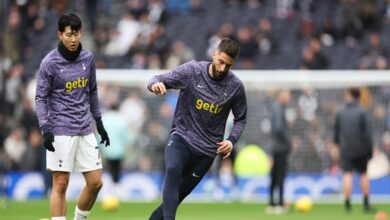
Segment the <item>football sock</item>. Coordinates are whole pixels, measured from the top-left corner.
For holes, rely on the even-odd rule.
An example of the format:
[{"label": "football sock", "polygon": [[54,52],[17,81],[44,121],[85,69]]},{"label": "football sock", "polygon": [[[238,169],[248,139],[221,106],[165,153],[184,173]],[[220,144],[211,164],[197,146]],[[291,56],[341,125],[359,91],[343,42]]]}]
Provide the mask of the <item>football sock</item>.
[{"label": "football sock", "polygon": [[347,211],[351,211],[351,206],[350,199],[348,198],[346,199],[345,200],[345,207]]},{"label": "football sock", "polygon": [[364,196],[364,207],[367,207],[365,208],[369,207],[369,201],[368,196]]},{"label": "football sock", "polygon": [[62,216],[58,217],[52,217],[51,220],[66,220],[66,217],[65,216]]},{"label": "football sock", "polygon": [[83,220],[87,219],[88,215],[89,215],[90,211],[86,211],[80,210],[76,205],[75,212],[74,220]]}]

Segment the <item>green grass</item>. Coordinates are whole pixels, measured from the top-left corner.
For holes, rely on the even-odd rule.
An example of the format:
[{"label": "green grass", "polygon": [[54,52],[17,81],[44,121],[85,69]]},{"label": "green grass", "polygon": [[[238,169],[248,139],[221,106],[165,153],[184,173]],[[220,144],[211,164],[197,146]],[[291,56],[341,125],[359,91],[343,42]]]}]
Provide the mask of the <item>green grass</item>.
[{"label": "green grass", "polygon": [[[282,215],[267,215],[264,213],[265,205],[254,203],[184,203],[179,207],[177,219],[182,220],[253,220],[257,219],[262,220],[319,220],[374,220],[374,214],[363,214],[361,205],[354,205],[352,213],[349,214],[345,213],[342,206],[337,204],[315,205],[313,210],[309,213],[305,214],[294,211],[290,213]],[[100,207],[100,203],[97,203],[88,219],[91,220],[146,220],[158,203],[122,203],[119,209],[114,212],[105,212]],[[0,219],[9,220],[37,220],[45,218],[49,219],[48,200],[38,200],[23,202],[9,201],[6,209],[0,208]],[[68,220],[73,218],[73,211],[75,206],[75,202],[68,202]],[[390,214],[390,204],[375,204],[374,206],[379,210],[384,210]]]}]

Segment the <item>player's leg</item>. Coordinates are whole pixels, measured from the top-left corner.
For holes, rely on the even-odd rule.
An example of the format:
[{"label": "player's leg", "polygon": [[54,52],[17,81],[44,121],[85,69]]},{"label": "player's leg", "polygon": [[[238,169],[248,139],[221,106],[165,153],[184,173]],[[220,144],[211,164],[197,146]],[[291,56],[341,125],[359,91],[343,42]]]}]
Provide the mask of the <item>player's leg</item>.
[{"label": "player's leg", "polygon": [[86,184],[80,195],[78,200],[77,205],[81,210],[91,210],[95,202],[99,192],[103,185],[102,178],[102,170],[94,170],[96,171],[92,171],[83,173],[84,177],[86,181]]},{"label": "player's leg", "polygon": [[[181,176],[179,181],[180,183],[178,188],[179,190],[179,202],[175,208],[175,212],[176,212],[178,204],[180,204],[192,191],[198,184],[210,168],[213,163],[214,159],[207,156],[203,156],[205,157],[201,159],[191,160],[195,163],[191,163],[185,173]],[[162,203],[152,214],[149,220],[160,220],[175,219],[168,217],[168,218],[164,216],[164,211],[168,208],[163,206],[166,204],[164,201],[164,205]]]},{"label": "player's leg", "polygon": [[50,203],[51,215],[57,219],[65,220],[66,216],[66,198],[65,196],[69,181],[70,173],[73,170],[75,149],[75,138],[68,136],[55,136],[53,144],[55,150],[54,152],[46,151],[46,168],[52,172],[52,188],[50,196]]},{"label": "player's leg", "polygon": [[364,210],[369,212],[374,210],[372,208],[370,205],[369,200],[370,182],[369,178],[367,174],[367,169],[368,161],[369,161],[367,157],[364,157],[357,161],[356,168],[360,174],[360,184],[361,190],[363,197],[363,204]]},{"label": "player's leg", "polygon": [[277,180],[279,189],[279,205],[280,207],[284,207],[285,203],[284,202],[284,183],[287,172],[287,166],[288,168],[287,159],[287,153],[281,153],[279,157],[279,167]]},{"label": "player's leg", "polygon": [[345,201],[344,203],[346,211],[351,211],[351,209],[352,209],[350,200],[352,191],[353,181],[353,163],[351,159],[343,157],[341,157],[340,160],[340,164],[341,168],[343,171],[343,192]]},{"label": "player's leg", "polygon": [[74,219],[77,220],[86,219],[90,212],[95,202],[99,192],[103,185],[102,178],[102,166],[99,148],[94,134],[88,134],[90,135],[76,137],[78,138],[77,150],[75,157],[75,169],[80,172],[82,172],[86,182],[86,184],[81,193],[78,199],[76,208],[75,209],[75,215]]},{"label": "player's leg", "polygon": [[360,183],[361,189],[363,196],[363,200],[364,208],[366,211],[370,211],[371,207],[369,201],[370,182],[369,178],[367,174],[368,173],[361,173],[360,176]]},{"label": "player's leg", "polygon": [[269,205],[271,206],[275,206],[276,204],[274,200],[274,195],[275,189],[277,185],[277,172],[279,163],[277,162],[278,158],[275,153],[274,155],[273,153],[273,160],[270,175],[270,179],[269,196]]},{"label": "player's leg", "polygon": [[65,220],[66,212],[66,197],[65,199],[66,191],[68,186],[70,173],[68,172],[64,172],[54,171],[52,173],[53,187],[50,196],[50,204],[51,216],[54,217],[61,217]]},{"label": "player's leg", "polygon": [[109,171],[111,176],[114,183],[114,184],[118,184],[119,182],[119,177],[121,169],[121,160],[119,159],[115,159],[113,160],[107,160],[109,167]]},{"label": "player's leg", "polygon": [[239,184],[238,183],[238,178],[234,171],[234,166],[236,159],[237,155],[237,151],[235,147],[234,147],[231,153],[230,158],[232,169],[231,168],[232,172],[232,173],[234,180],[235,185],[237,188]]},{"label": "player's leg", "polygon": [[214,159],[199,152],[196,149],[192,148],[191,150],[192,152],[189,166],[185,173],[184,172],[180,179],[179,191],[180,195],[179,196],[180,203],[188,196],[199,183],[207,173],[211,166],[212,166]]},{"label": "player's leg", "polygon": [[345,202],[345,207],[347,211],[350,211],[351,209],[351,204],[350,200],[352,191],[353,179],[353,173],[350,171],[346,172],[344,172],[343,177],[343,190]]},{"label": "player's leg", "polygon": [[189,162],[190,156],[190,152],[188,148],[187,144],[183,139],[179,137],[174,135],[170,139],[165,149],[165,171],[163,189],[163,204],[154,211],[150,217],[150,220],[158,220],[162,219],[166,220],[175,218],[177,208],[180,202],[179,199],[179,185],[180,177],[184,171],[185,167]]}]

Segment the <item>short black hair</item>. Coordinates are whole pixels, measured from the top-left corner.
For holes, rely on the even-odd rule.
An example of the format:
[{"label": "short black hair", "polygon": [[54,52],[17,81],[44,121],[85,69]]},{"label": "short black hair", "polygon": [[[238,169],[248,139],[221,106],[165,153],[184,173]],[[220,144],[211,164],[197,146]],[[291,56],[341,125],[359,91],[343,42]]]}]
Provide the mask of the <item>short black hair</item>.
[{"label": "short black hair", "polygon": [[356,100],[358,100],[360,97],[361,96],[360,89],[356,87],[352,87],[348,89],[348,93]]},{"label": "short black hair", "polygon": [[58,21],[58,31],[60,32],[64,32],[66,27],[69,26],[71,27],[72,32],[74,31],[78,31],[81,29],[82,25],[82,23],[80,19],[76,14],[72,13],[65,15],[61,15],[61,16]]},{"label": "short black hair", "polygon": [[222,38],[220,43],[219,44],[217,49],[221,52],[223,52],[230,56],[230,57],[235,58],[237,57],[240,49],[240,45],[235,41],[231,39],[227,38]]}]

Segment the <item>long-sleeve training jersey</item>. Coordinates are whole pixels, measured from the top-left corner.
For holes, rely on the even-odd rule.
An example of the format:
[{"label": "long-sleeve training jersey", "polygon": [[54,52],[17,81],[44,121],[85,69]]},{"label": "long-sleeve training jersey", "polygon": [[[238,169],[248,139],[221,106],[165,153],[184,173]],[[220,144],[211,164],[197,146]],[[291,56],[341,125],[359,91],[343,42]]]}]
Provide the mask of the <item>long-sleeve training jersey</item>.
[{"label": "long-sleeve training jersey", "polygon": [[372,154],[373,142],[373,134],[371,121],[368,112],[361,107],[357,101],[346,103],[343,109],[338,112],[336,116],[334,134],[334,139],[335,143],[339,145],[340,149],[340,154],[342,158],[347,158],[351,159],[355,158],[359,158],[366,155]]},{"label": "long-sleeve training jersey", "polygon": [[71,62],[63,58],[58,49],[54,49],[42,61],[38,75],[36,91],[36,109],[40,127],[48,126],[54,135],[65,135],[69,136],[78,135],[84,135],[92,133],[92,128],[90,112],[94,118],[102,117],[99,109],[98,100],[96,78],[94,59],[92,54],[83,48],[78,58],[75,61]]},{"label": "long-sleeve training jersey", "polygon": [[216,157],[217,143],[223,140],[226,122],[231,109],[234,116],[233,126],[228,139],[234,144],[239,138],[243,131],[246,124],[246,119],[247,107],[245,91],[244,87],[240,79],[234,75],[231,71],[220,81],[213,80],[208,73],[208,68],[211,63],[203,61],[190,61],[165,74],[157,75],[150,80],[147,87],[151,92],[151,86],[157,82],[163,82],[167,89],[179,89],[180,91],[172,125],[171,134],[177,134],[187,141],[190,145],[197,149],[201,152],[211,157]]}]

